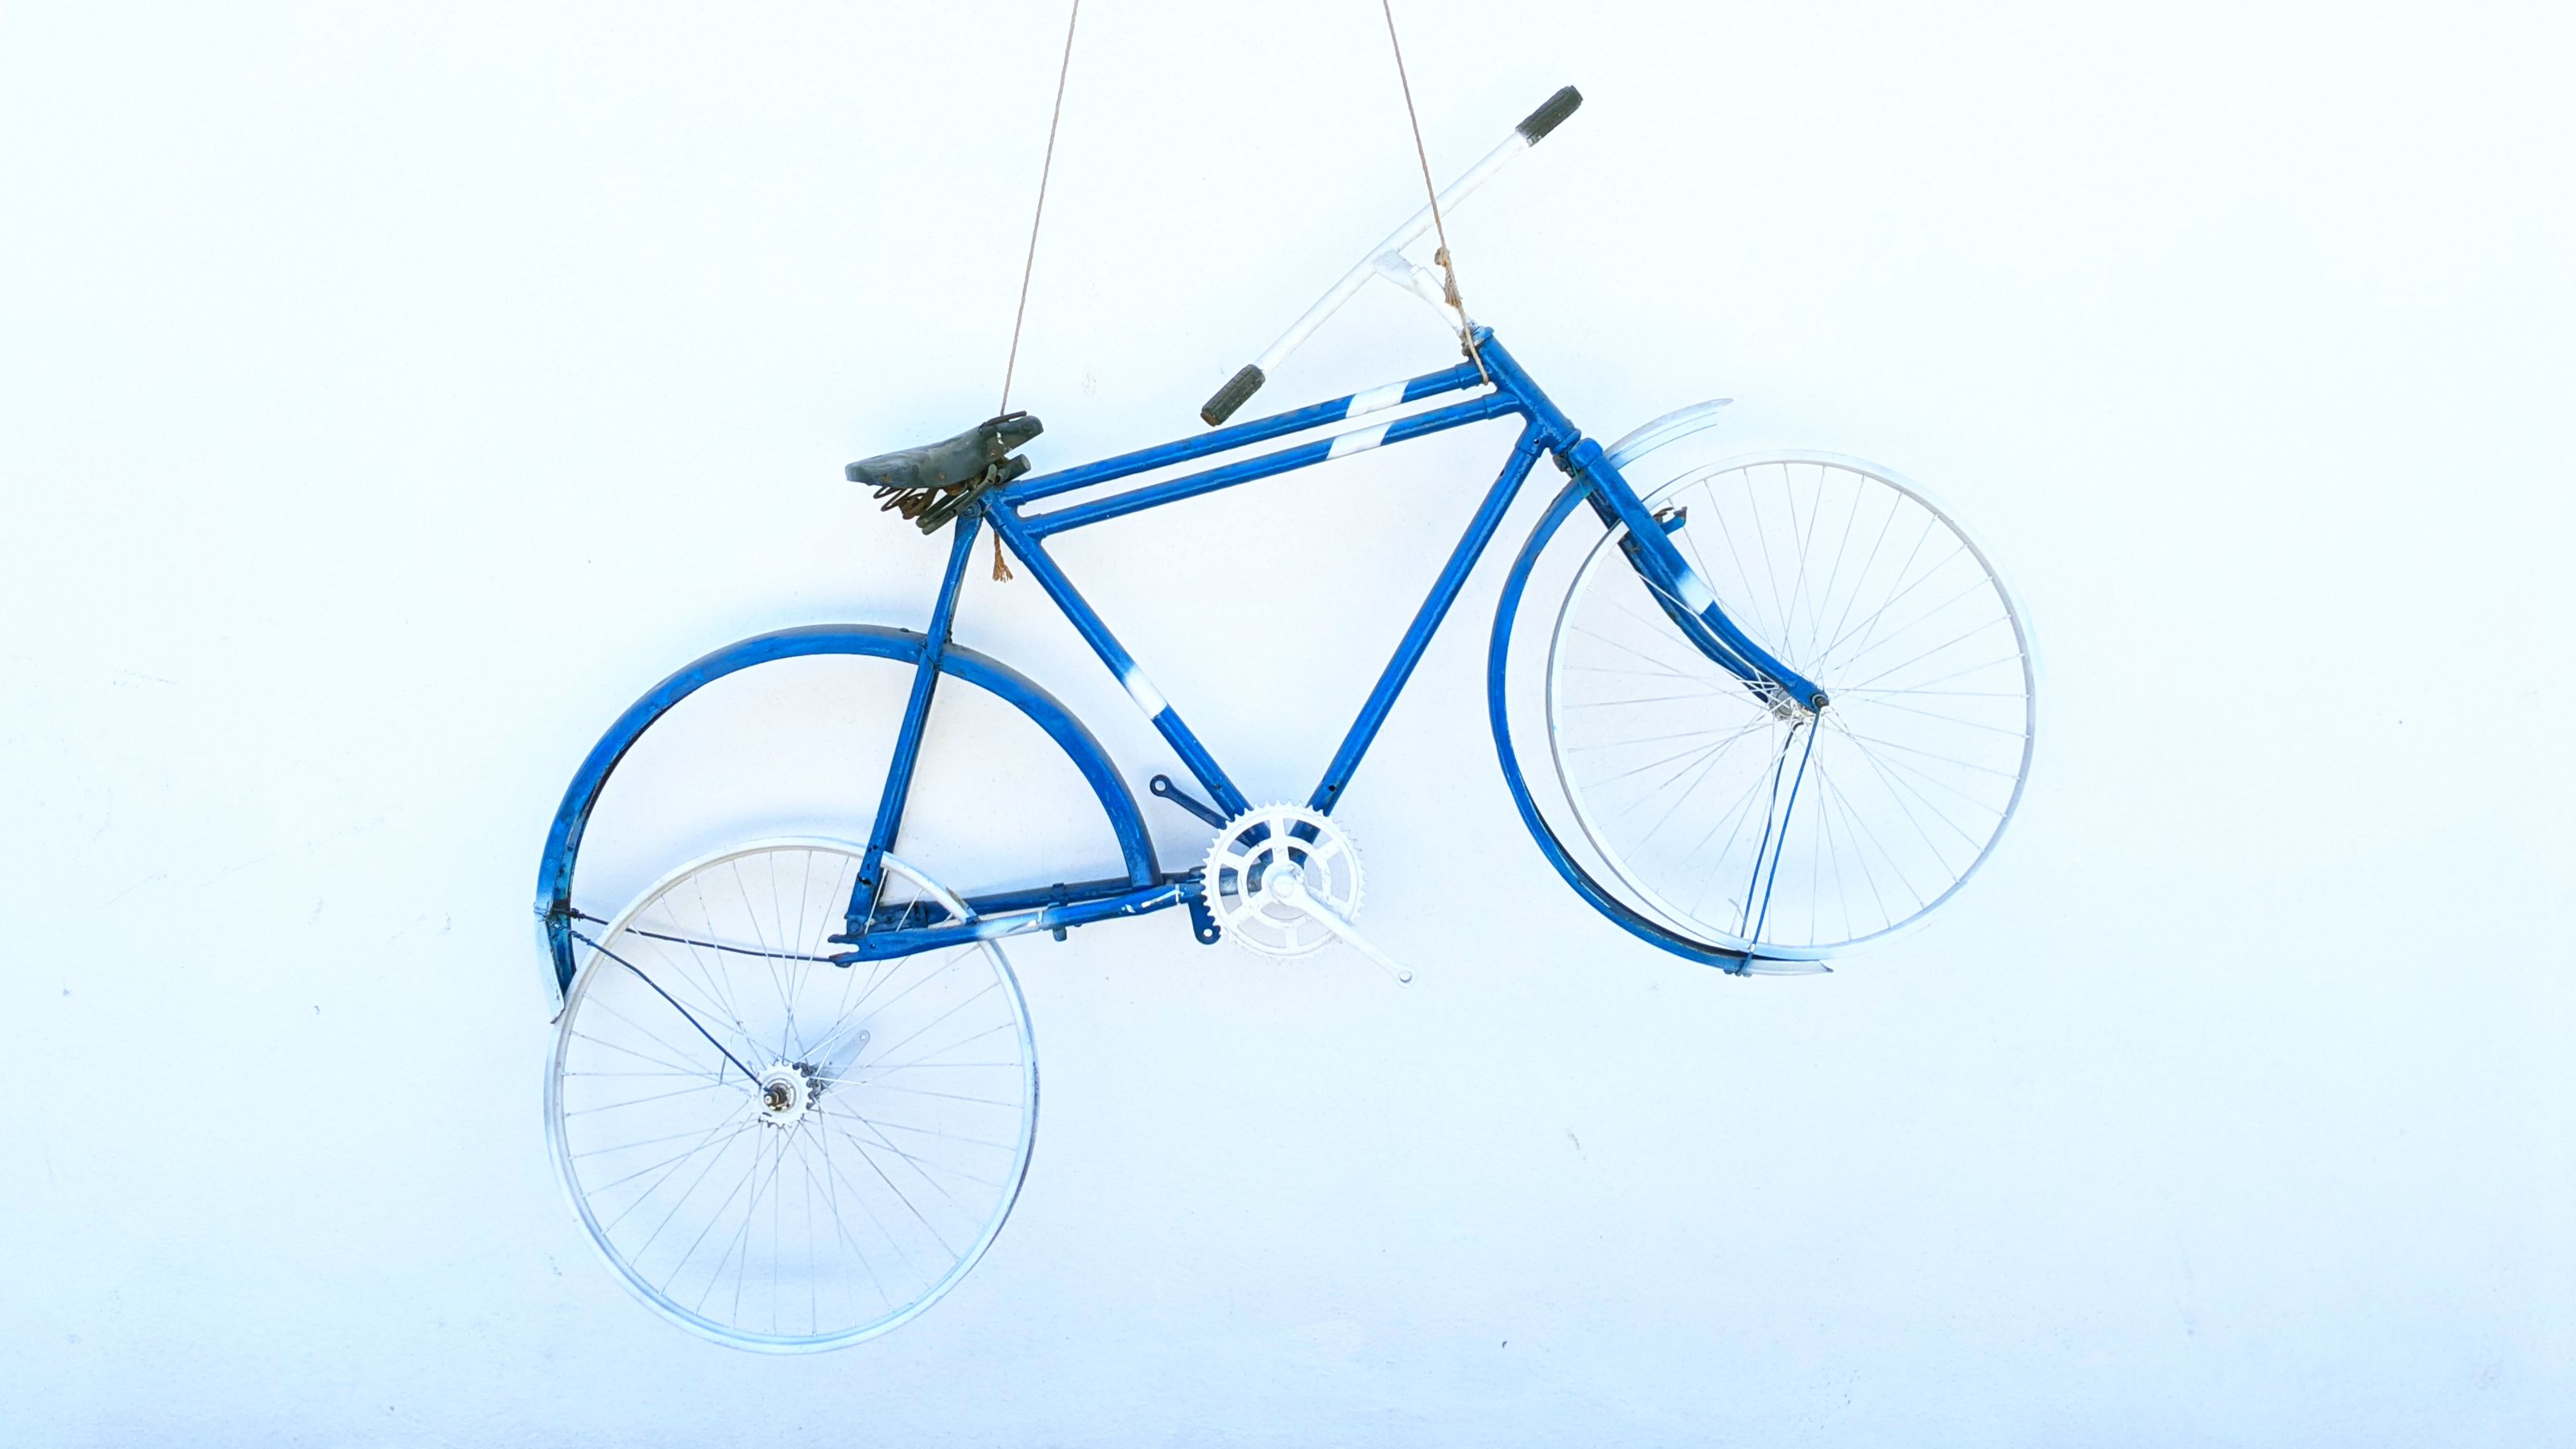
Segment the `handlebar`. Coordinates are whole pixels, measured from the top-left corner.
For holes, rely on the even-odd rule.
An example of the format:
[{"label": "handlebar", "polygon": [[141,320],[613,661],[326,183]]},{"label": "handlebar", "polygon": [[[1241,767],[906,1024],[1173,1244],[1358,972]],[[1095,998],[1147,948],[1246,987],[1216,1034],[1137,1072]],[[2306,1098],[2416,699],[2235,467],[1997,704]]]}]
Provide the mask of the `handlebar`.
[{"label": "handlebar", "polygon": [[[1201,407],[1200,416],[1210,427],[1224,423],[1262,386],[1271,372],[1373,275],[1386,275],[1395,280],[1408,279],[1416,268],[1400,256],[1402,249],[1433,229],[1434,211],[1428,204],[1372,250],[1253,362],[1244,366]],[[1513,134],[1438,194],[1437,205],[1444,216],[1501,166],[1551,133],[1582,104],[1580,93],[1571,85],[1563,87],[1515,127]],[[1437,286],[1425,293],[1426,301],[1439,295]],[[1446,301],[1437,302],[1447,316]]]},{"label": "handlebar", "polygon": [[1515,129],[1530,144],[1536,144],[1579,108],[1583,100],[1575,87],[1569,85],[1561,88],[1528,117],[1519,123]]}]

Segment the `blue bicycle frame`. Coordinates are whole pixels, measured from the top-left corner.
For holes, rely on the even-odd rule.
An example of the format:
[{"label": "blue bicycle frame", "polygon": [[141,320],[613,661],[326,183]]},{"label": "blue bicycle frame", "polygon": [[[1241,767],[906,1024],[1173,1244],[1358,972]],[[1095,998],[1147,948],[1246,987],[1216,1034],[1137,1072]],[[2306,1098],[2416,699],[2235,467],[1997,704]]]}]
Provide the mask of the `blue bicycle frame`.
[{"label": "blue bicycle frame", "polygon": [[[1704,653],[1784,711],[1823,706],[1823,692],[1768,654],[1728,619],[1598,444],[1580,434],[1489,331],[1478,332],[1475,361],[1384,387],[1004,486],[960,515],[947,568],[847,919],[845,963],[901,956],[970,938],[1049,931],[1181,905],[1192,907],[1203,939],[1213,939],[1196,872],[1072,885],[967,900],[971,918],[951,922],[943,909],[916,902],[880,910],[881,861],[897,836],[974,535],[987,524],[1028,570],[1178,756],[1213,806],[1202,805],[1158,776],[1155,791],[1217,827],[1250,807],[1240,789],[1045,550],[1051,536],[1364,451],[1508,415],[1524,420],[1518,439],[1306,803],[1325,814],[1339,802],[1398,697],[1542,453],[1572,478],[1569,494],[1589,503],[1606,527],[1626,527],[1626,555],[1678,626]],[[1470,391],[1474,397],[1089,501],[1038,511],[1032,505],[1082,489],[1342,422],[1419,400]]]},{"label": "blue bicycle frame", "polygon": [[[610,774],[637,738],[677,702],[717,678],[777,658],[830,653],[868,655],[911,665],[915,672],[893,757],[840,936],[837,964],[887,959],[977,939],[1072,927],[1184,905],[1203,943],[1218,937],[1197,871],[1163,872],[1132,795],[1096,739],[1042,688],[1000,663],[950,639],[973,541],[987,525],[1024,565],[1182,761],[1211,805],[1157,776],[1153,791],[1217,828],[1249,808],[1243,793],[1044,549],[1050,536],[1372,449],[1510,415],[1523,421],[1511,451],[1306,803],[1327,814],[1338,804],[1381,726],[1541,455],[1570,477],[1506,579],[1489,668],[1493,721],[1507,785],[1543,853],[1576,891],[1633,935],[1692,960],[1741,971],[1747,955],[1684,937],[1633,910],[1584,871],[1538,811],[1509,745],[1502,690],[1508,625],[1537,554],[1578,505],[1588,505],[1606,529],[1623,529],[1622,551],[1684,637],[1784,717],[1825,706],[1826,695],[1744,635],[1668,539],[1671,522],[1655,517],[1601,448],[1567,420],[1490,331],[1478,330],[1472,360],[1443,371],[994,489],[959,513],[929,628],[923,634],[868,625],[811,626],[740,640],[681,669],[628,709],[582,764],[559,807],[542,860],[537,908],[559,990],[573,978],[571,878],[582,833]],[[941,676],[959,676],[1015,704],[1061,746],[1094,788],[1128,867],[1122,877],[966,898],[962,917],[926,900],[881,905],[882,860],[897,842],[925,729]],[[1473,396],[1122,492],[1043,510],[1033,506],[1081,490],[1459,392]]]}]

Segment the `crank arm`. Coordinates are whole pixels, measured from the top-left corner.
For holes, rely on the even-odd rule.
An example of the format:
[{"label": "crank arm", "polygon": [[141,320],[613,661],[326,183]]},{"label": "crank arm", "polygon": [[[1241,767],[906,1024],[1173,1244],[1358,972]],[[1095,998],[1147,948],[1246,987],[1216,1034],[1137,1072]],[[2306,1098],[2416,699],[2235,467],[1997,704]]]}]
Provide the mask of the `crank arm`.
[{"label": "crank arm", "polygon": [[1366,939],[1349,921],[1314,898],[1294,874],[1287,874],[1268,888],[1277,899],[1314,919],[1383,969],[1399,984],[1410,984],[1414,975]]}]

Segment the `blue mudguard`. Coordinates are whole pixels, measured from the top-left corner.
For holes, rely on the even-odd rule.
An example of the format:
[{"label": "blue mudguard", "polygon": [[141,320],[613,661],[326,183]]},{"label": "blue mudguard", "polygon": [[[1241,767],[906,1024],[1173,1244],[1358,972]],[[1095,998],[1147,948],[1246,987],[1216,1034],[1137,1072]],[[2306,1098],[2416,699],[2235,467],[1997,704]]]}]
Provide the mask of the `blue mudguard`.
[{"label": "blue mudguard", "polygon": [[[627,709],[589,752],[567,789],[549,830],[540,867],[536,904],[558,993],[569,991],[574,976],[571,893],[580,842],[590,814],[622,757],[647,729],[681,701],[714,680],[772,660],[821,655],[857,655],[918,665],[927,639],[919,632],[868,624],[824,624],[784,629],[740,640],[709,653],[670,675]],[[1092,787],[1117,838],[1132,885],[1146,888],[1161,878],[1153,847],[1134,797],[1095,737],[1050,693],[1008,665],[952,641],[943,655],[942,673],[987,690],[1012,704],[1056,741]]]},{"label": "blue mudguard", "polygon": [[1511,628],[1531,571],[1558,529],[1589,496],[1589,485],[1578,477],[1563,489],[1539,521],[1508,574],[1498,604],[1489,657],[1489,710],[1501,767],[1519,813],[1543,854],[1566,882],[1591,905],[1631,934],[1678,956],[1736,974],[1744,973],[1756,963],[1744,953],[1695,941],[1639,913],[1598,882],[1577,862],[1537,807],[1511,742],[1505,686]]}]

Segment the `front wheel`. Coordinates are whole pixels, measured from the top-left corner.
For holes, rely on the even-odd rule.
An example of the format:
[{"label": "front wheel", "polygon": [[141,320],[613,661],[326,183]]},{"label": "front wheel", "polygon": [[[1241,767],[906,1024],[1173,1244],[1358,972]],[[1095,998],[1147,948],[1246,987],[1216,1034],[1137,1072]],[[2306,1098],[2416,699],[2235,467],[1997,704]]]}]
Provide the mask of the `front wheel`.
[{"label": "front wheel", "polygon": [[1771,958],[1810,959],[1905,928],[1946,899],[1986,860],[2018,804],[2031,760],[2035,711],[2032,654],[2022,620],[1987,558],[1948,515],[1894,473],[1850,460],[1803,453],[1734,460],[1684,476],[1647,500],[1725,614],[1766,651],[1825,690],[1831,703],[1812,715],[1763,697],[1689,643],[1619,547],[1625,530],[1607,533],[1584,558],[1557,617],[1547,663],[1545,706],[1554,768],[1581,832],[1638,906],[1690,938]]},{"label": "front wheel", "polygon": [[[1024,1000],[999,944],[987,941],[847,968],[828,960],[863,854],[848,844],[800,838],[733,847],[680,868],[646,891],[592,944],[563,1011],[545,1091],[550,1143],[574,1211],[610,1267],[648,1305],[678,1325],[730,1346],[779,1352],[837,1348],[883,1333],[922,1311],[960,1281],[998,1234],[1024,1179],[1035,1128],[1038,1073]],[[884,859],[888,900],[927,899],[965,915],[956,898],[890,855]]]}]

